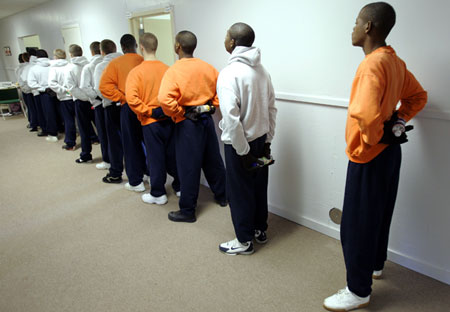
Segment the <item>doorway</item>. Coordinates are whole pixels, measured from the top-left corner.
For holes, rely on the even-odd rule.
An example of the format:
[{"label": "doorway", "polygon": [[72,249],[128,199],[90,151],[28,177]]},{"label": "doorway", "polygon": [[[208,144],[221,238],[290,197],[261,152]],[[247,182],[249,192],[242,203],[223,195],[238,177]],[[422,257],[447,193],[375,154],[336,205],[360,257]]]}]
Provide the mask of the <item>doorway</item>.
[{"label": "doorway", "polygon": [[151,32],[158,38],[158,46],[156,56],[159,60],[170,66],[175,62],[174,43],[174,35],[173,16],[171,6],[163,9],[138,13],[133,14],[130,18],[130,28],[131,32],[135,37],[138,42],[139,40],[139,35],[145,32]]},{"label": "doorway", "polygon": [[29,36],[21,37],[19,41],[21,50],[25,51],[27,47],[28,48],[35,48],[40,49],[41,47],[40,40],[38,35],[31,35]]},{"label": "doorway", "polygon": [[62,27],[61,30],[62,38],[63,36],[64,50],[66,51],[67,57],[68,59],[69,57],[69,46],[73,44],[76,44],[82,47],[82,43],[80,29],[78,24],[73,24],[75,25],[70,25]]}]

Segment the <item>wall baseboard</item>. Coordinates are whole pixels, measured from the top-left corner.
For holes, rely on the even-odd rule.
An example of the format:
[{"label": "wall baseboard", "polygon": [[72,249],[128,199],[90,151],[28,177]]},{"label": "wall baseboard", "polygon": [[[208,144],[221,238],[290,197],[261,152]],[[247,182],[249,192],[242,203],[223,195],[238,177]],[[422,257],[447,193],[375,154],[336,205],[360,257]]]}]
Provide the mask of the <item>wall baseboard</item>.
[{"label": "wall baseboard", "polygon": [[[447,269],[437,267],[432,264],[424,262],[419,259],[414,258],[394,250],[388,249],[388,260],[403,266],[407,268],[447,284],[450,285],[450,271],[446,270]],[[274,214],[326,235],[339,240],[340,238],[340,231],[326,224],[309,218],[304,217],[293,212],[282,209],[273,205],[269,205],[269,211]]]}]

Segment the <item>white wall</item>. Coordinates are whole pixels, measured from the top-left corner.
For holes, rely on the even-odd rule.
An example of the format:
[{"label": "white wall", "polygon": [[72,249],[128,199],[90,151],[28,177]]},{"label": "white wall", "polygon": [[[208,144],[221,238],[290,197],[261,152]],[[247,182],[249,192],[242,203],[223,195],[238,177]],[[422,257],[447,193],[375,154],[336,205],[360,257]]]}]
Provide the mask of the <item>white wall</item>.
[{"label": "white wall", "polygon": [[[283,1],[255,0],[241,1],[173,0],[176,31],[187,29],[195,32],[199,40],[196,55],[220,69],[226,65],[228,56],[223,46],[226,29],[235,22],[244,21],[253,26],[256,32],[256,46],[262,47],[262,59],[272,76],[277,95],[278,121],[273,147],[276,164],[271,167],[269,193],[271,211],[336,238],[340,229],[329,220],[328,211],[333,207],[342,208],[347,161],[344,138],[347,99],[354,72],[364,56],[360,48],[351,47],[350,36],[359,9],[368,2],[359,0],[350,1],[321,0],[316,2],[287,0]],[[429,92],[430,105],[411,122],[417,127],[410,133],[410,142],[403,146],[403,161],[398,199],[391,230],[390,251],[389,256],[391,260],[450,284],[450,250],[448,242],[450,235],[449,185],[450,179],[450,145],[448,139],[450,124],[448,84],[450,71],[447,52],[450,47],[450,42],[444,40],[449,32],[442,14],[450,10],[450,2],[442,0],[423,2],[419,0],[388,1],[397,9],[398,19],[389,41]],[[109,38],[117,43],[121,35],[129,31],[125,13],[166,6],[167,2],[152,0],[129,0],[115,2],[113,7],[107,0],[59,0],[0,21],[0,44],[10,45],[15,56],[19,52],[16,38],[38,32],[43,47],[50,51],[62,45],[58,29],[65,23],[80,23],[85,51],[91,41]],[[5,61],[6,68],[15,66],[14,62]]]}]

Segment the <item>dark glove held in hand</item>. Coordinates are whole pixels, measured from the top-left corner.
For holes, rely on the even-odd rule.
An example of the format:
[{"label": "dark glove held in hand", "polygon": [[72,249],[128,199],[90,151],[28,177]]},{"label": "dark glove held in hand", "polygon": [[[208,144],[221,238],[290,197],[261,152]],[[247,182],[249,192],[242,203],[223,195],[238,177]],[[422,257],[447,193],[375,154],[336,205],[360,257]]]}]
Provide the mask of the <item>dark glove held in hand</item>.
[{"label": "dark glove held in hand", "polygon": [[240,156],[241,158],[242,164],[245,170],[246,169],[248,171],[252,171],[257,169],[264,165],[263,164],[263,163],[250,153],[248,153],[248,154]]},{"label": "dark glove held in hand", "polygon": [[46,88],[45,90],[45,94],[46,93],[52,97],[56,97],[56,93],[50,88]]},{"label": "dark glove held in hand", "polygon": [[269,159],[270,159],[271,155],[271,147],[270,149],[271,143],[265,143],[264,146],[264,153],[263,157],[264,156]]},{"label": "dark glove held in hand", "polygon": [[151,117],[155,119],[163,119],[168,117],[169,116],[165,115],[161,107],[156,108],[152,109],[152,113]]},{"label": "dark glove held in hand", "polygon": [[405,127],[405,132],[402,133],[400,137],[396,137],[393,132],[392,129],[394,125],[398,119],[398,115],[395,111],[390,120],[386,121],[384,124],[384,132],[382,137],[379,142],[379,143],[390,144],[388,145],[395,144],[402,144],[408,142],[407,136],[406,133],[407,132],[413,129],[413,126],[411,125]]}]

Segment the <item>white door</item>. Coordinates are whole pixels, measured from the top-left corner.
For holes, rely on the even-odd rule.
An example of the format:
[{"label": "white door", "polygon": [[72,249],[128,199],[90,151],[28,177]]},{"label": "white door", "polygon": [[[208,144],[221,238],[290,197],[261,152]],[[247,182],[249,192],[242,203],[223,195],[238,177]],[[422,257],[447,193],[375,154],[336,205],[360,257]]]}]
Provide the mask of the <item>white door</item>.
[{"label": "white door", "polygon": [[62,27],[61,32],[63,37],[64,47],[66,52],[68,60],[70,56],[69,51],[69,46],[73,44],[76,44],[82,47],[81,35],[80,30],[78,25],[70,25],[72,26]]}]

